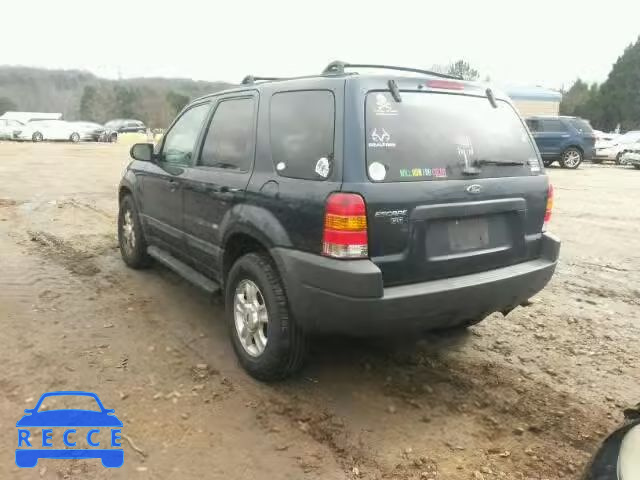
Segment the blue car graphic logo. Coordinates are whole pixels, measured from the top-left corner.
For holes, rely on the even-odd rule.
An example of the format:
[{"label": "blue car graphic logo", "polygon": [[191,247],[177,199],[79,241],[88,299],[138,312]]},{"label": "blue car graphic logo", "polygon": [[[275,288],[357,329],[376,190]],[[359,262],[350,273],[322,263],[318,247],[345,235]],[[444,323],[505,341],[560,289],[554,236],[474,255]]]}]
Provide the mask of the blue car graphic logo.
[{"label": "blue car graphic logo", "polygon": [[[104,467],[117,468],[123,466],[124,456],[120,441],[122,423],[114,414],[114,410],[105,408],[96,393],[78,391],[58,391],[43,394],[33,409],[25,409],[26,414],[17,422],[18,432],[18,444],[15,460],[18,467],[25,468],[34,468],[40,458],[57,459],[85,459],[100,458]],[[59,396],[74,397],[91,397],[97,404],[100,410],[66,409],[53,409],[38,411],[46,398]],[[65,448],[53,449],[54,429],[64,429],[64,433],[57,432],[55,441],[63,440]],[[37,428],[42,428],[41,438],[31,434]],[[79,443],[85,442],[89,448],[74,448]],[[85,437],[77,430],[89,428]],[[104,448],[107,444],[112,448]]]}]

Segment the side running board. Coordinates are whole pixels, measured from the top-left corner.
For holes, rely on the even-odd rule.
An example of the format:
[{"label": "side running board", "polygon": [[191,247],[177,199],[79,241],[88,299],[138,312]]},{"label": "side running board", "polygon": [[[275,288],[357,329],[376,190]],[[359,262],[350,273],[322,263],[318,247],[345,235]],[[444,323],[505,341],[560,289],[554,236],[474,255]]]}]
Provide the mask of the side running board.
[{"label": "side running board", "polygon": [[175,272],[185,279],[209,293],[214,294],[220,290],[220,285],[201,274],[166,251],[155,246],[149,246],[147,249],[147,253],[162,264]]}]

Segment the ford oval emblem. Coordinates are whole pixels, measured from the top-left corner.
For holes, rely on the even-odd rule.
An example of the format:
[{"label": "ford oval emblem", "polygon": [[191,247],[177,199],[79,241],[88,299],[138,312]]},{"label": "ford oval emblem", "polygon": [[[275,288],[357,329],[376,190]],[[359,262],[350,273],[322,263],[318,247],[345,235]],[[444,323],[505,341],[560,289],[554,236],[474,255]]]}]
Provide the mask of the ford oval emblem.
[{"label": "ford oval emblem", "polygon": [[482,186],[477,184],[473,184],[466,187],[466,191],[469,193],[473,194],[477,194],[481,192],[482,190]]}]

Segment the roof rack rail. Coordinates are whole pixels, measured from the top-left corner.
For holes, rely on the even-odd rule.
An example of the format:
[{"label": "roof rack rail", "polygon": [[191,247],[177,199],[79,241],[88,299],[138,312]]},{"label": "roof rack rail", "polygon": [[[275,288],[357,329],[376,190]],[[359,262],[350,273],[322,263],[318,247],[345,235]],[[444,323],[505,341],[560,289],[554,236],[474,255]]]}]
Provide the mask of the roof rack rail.
[{"label": "roof rack rail", "polygon": [[345,68],[364,68],[383,69],[403,71],[430,75],[439,77],[460,80],[464,80],[460,77],[427,70],[417,69],[413,68],[396,66],[371,64],[355,64],[339,61],[333,61],[323,71],[324,74],[331,73],[344,73]]},{"label": "roof rack rail", "polygon": [[280,80],[283,78],[273,77],[264,77],[248,75],[243,78],[241,84],[251,84],[256,82],[257,81],[271,81]]}]

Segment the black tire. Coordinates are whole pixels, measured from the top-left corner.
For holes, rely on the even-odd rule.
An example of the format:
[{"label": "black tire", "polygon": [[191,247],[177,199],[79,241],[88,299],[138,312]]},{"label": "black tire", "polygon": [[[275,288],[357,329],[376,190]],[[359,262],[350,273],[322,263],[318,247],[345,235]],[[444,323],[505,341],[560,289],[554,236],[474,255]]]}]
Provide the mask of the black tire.
[{"label": "black tire", "polygon": [[636,169],[640,169],[640,164],[633,164],[633,167]]},{"label": "black tire", "polygon": [[117,140],[117,135],[116,133],[112,133],[109,137],[108,141],[110,142],[108,143],[115,143]]},{"label": "black tire", "polygon": [[549,167],[555,160],[549,159],[543,159],[543,164],[545,167]]},{"label": "black tire", "polygon": [[75,132],[71,134],[70,138],[69,138],[71,142],[76,143],[78,143],[80,140],[80,135],[77,133]]},{"label": "black tire", "polygon": [[32,136],[32,141],[36,143],[38,142],[42,142],[43,140],[43,134],[40,132],[34,132]]},{"label": "black tire", "polygon": [[[134,269],[139,269],[144,268],[150,265],[152,261],[151,257],[147,253],[147,246],[135,204],[131,195],[126,195],[121,199],[118,217],[118,241],[121,255],[125,263],[130,267]],[[126,230],[130,219],[133,233],[135,239],[133,245],[128,241]],[[126,217],[129,213],[130,217]]]},{"label": "black tire", "polygon": [[562,168],[573,169],[577,169],[583,161],[583,155],[582,151],[575,147],[569,147],[563,152],[559,161]]},{"label": "black tire", "polygon": [[622,153],[618,153],[615,159],[615,164],[617,165],[621,165],[621,163]]},{"label": "black tire", "polygon": [[[304,334],[290,314],[286,295],[283,284],[274,264],[267,255],[260,253],[250,253],[243,256],[234,263],[227,277],[225,299],[227,324],[233,347],[241,365],[252,377],[262,381],[273,381],[282,379],[295,373],[302,367],[305,357],[307,342]],[[266,333],[267,340],[263,352],[257,356],[250,355],[242,345],[235,321],[235,303],[236,289],[245,280],[253,282],[258,288],[268,314]]]}]

